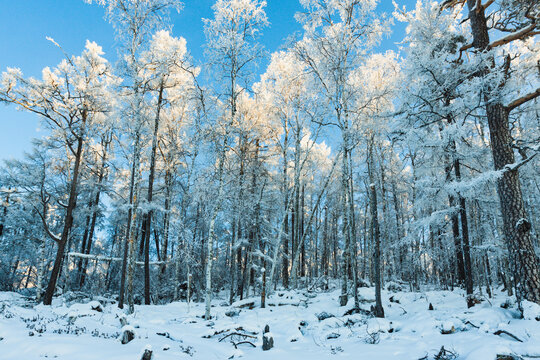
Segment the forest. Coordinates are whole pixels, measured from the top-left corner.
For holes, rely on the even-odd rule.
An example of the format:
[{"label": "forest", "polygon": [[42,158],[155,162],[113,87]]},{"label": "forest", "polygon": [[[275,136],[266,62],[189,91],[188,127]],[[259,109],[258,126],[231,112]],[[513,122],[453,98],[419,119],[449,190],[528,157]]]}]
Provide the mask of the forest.
[{"label": "forest", "polygon": [[[100,9],[114,31],[117,56],[105,54],[101,46],[88,39],[82,53],[71,55],[52,38],[47,38],[64,58],[57,64],[44,64],[41,77],[27,77],[17,65],[0,70],[0,104],[37,115],[45,131],[20,158],[5,160],[0,167],[0,350],[9,340],[10,317],[22,316],[12,308],[31,306],[39,317],[55,313],[53,322],[60,321],[58,306],[90,302],[92,309],[120,316],[122,345],[141,332],[132,322],[150,322],[162,312],[195,312],[203,330],[250,311],[270,311],[314,301],[323,311],[346,312],[351,316],[350,330],[363,324],[370,344],[382,344],[394,330],[397,303],[406,314],[415,312],[423,295],[422,311],[442,308],[446,300],[455,307],[446,314],[451,317],[458,311],[478,317],[463,319],[464,326],[443,322],[437,335],[484,329],[477,322],[487,306],[513,314],[506,327],[485,330],[514,344],[530,342],[527,349],[496,352],[497,359],[523,359],[540,355],[540,98],[540,3],[533,0],[421,0],[404,6],[394,3],[392,14],[379,11],[379,0],[300,0],[302,10],[295,15],[300,31],[290,34],[279,49],[266,50],[260,40],[263,33],[273,31],[264,0],[217,0],[204,24],[204,58],[194,58],[184,37],[174,34],[171,19],[195,3],[172,0],[84,0]],[[202,359],[247,357],[257,341],[280,345],[272,325],[260,335],[246,326],[224,335],[234,346],[234,353],[213,356],[182,343],[180,355]],[[476,353],[465,357],[439,343],[432,355],[372,355],[365,358],[484,359]],[[379,51],[395,23],[405,24],[397,50]],[[154,332],[177,347],[183,331]],[[140,359],[158,357],[155,349],[146,348]],[[332,354],[346,352],[339,346],[328,346]],[[314,321],[328,321],[320,312]],[[63,359],[84,358],[70,354]]]}]

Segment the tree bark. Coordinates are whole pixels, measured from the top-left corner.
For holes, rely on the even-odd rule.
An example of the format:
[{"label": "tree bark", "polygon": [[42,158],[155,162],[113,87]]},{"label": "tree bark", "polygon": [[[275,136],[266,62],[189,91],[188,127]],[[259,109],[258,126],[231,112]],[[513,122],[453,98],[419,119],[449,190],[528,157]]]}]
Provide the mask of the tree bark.
[{"label": "tree bark", "polygon": [[[157,145],[160,120],[160,114],[163,100],[164,82],[162,78],[159,88],[156,113],[153,132],[151,149],[150,168],[148,181],[147,202],[147,206],[152,206],[153,192],[153,187],[155,175]],[[151,301],[150,296],[150,279],[149,256],[151,225],[153,214],[152,207],[150,210],[143,212],[141,235],[142,233],[142,241],[144,244],[144,293],[145,305],[150,305]]]},{"label": "tree bark", "polygon": [[[506,167],[514,164],[515,160],[512,144],[512,137],[509,125],[509,109],[504,106],[498,98],[492,98],[488,91],[484,91],[484,99],[486,106],[486,112],[490,134],[491,147],[495,170],[504,170],[502,174],[497,180],[497,190],[500,203],[504,227],[505,238],[509,251],[513,270],[518,302],[524,299],[540,304],[540,275],[539,260],[535,253],[530,232],[531,225],[524,208],[522,192],[517,168]],[[484,9],[476,9],[476,0],[467,0],[473,40],[473,47],[481,51],[487,50],[490,46],[490,42],[486,17]],[[487,76],[495,66],[492,60],[493,66],[480,69],[481,76]]]},{"label": "tree bark", "polygon": [[374,181],[375,181],[373,171],[374,173],[373,144],[373,136],[369,143],[368,158],[370,183],[369,187],[370,191],[370,201],[371,217],[374,245],[374,252],[373,256],[374,262],[375,297],[376,302],[374,310],[374,315],[380,318],[384,318],[384,310],[382,306],[381,289],[381,272],[380,261],[381,257],[380,242],[380,231],[378,219],[377,198],[377,194]]},{"label": "tree bark", "polygon": [[[101,157],[101,165],[99,170],[97,186],[95,197],[92,202],[93,204],[92,215],[89,228],[88,235],[86,239],[86,246],[81,253],[90,254],[92,246],[98,212],[98,208],[100,201],[100,197],[103,181],[105,177],[105,170],[107,158],[107,149],[109,144],[111,140],[111,135],[108,134],[102,143],[103,147],[103,153]],[[84,260],[80,269],[80,280],[79,287],[82,287],[84,285],[88,263],[88,259],[84,259]]]},{"label": "tree bark", "polygon": [[[65,249],[73,223],[73,215],[76,205],[79,171],[82,160],[83,146],[84,139],[83,138],[84,134],[77,137],[77,149],[75,154],[73,174],[70,186],[70,190],[68,203],[64,220],[64,227],[60,238],[57,242],[58,247],[56,257],[46,291],[43,300],[44,305],[51,305],[56,285],[61,269],[61,265]],[[87,119],[82,119],[84,123]]]}]

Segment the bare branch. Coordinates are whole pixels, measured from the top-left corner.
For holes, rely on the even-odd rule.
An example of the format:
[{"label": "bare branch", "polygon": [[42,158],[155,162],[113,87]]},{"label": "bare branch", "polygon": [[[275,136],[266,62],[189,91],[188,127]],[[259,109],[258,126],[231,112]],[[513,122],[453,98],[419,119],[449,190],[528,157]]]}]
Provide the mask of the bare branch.
[{"label": "bare branch", "polygon": [[504,45],[511,42],[515,40],[522,39],[531,36],[532,36],[536,33],[534,31],[536,27],[536,23],[532,23],[532,24],[526,27],[521,30],[495,41],[488,46],[488,48],[493,48]]},{"label": "bare branch", "polygon": [[489,0],[484,4],[479,7],[483,10],[487,9],[489,6],[493,4],[495,0]]},{"label": "bare branch", "polygon": [[52,233],[49,228],[45,218],[41,213],[40,211],[36,209],[38,214],[42,220],[43,226],[48,236],[53,240],[58,243],[59,243],[61,239],[57,236]]},{"label": "bare branch", "polygon": [[535,90],[535,91],[525,95],[524,96],[513,101],[509,104],[506,108],[509,112],[521,105],[540,96],[540,88],[539,88]]}]

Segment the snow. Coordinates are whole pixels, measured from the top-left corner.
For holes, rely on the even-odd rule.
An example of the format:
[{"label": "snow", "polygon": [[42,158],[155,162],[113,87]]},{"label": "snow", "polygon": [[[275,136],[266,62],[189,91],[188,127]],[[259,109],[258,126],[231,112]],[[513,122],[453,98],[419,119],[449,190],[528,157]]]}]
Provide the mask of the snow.
[{"label": "snow", "polygon": [[[386,319],[371,318],[367,313],[374,301],[374,288],[359,288],[361,312],[344,315],[352,306],[353,300],[345,307],[338,307],[340,291],[337,286],[332,291],[318,293],[285,289],[270,295],[265,309],[260,309],[260,298],[255,297],[234,303],[239,306],[254,301],[255,308],[240,308],[237,316],[231,317],[224,315],[232,308],[225,304],[226,293],[216,296],[212,304],[212,320],[203,320],[204,303],[175,302],[167,305],[135,306],[135,314],[127,315],[106,299],[87,299],[72,303],[65,296],[55,299],[54,306],[36,305],[26,298],[14,293],[0,292],[0,349],[3,359],[37,359],[47,357],[59,359],[139,359],[145,348],[152,349],[156,360],[179,359],[311,359],[357,359],[359,354],[368,359],[433,359],[442,347],[458,355],[458,359],[495,359],[496,354],[515,354],[540,357],[540,322],[535,318],[540,315],[540,305],[528,302],[523,302],[524,316],[522,320],[513,300],[509,302],[506,295],[496,291],[495,297],[468,309],[463,291],[390,292],[382,291]],[[270,330],[266,335],[274,338],[274,349],[262,351],[263,329],[267,324]],[[123,346],[119,339],[125,329],[135,333],[135,338]],[[507,334],[508,332],[524,342],[519,342]],[[319,317],[323,313],[334,315],[333,317]],[[510,304],[509,308],[501,308],[500,304]],[[434,310],[428,310],[429,303],[433,304]],[[498,330],[504,330],[500,335],[493,334]],[[120,322],[125,317],[127,324]]]},{"label": "snow", "polygon": [[523,313],[524,319],[531,320],[535,320],[540,321],[540,305],[535,303],[530,302],[525,300],[522,305],[523,309]]}]

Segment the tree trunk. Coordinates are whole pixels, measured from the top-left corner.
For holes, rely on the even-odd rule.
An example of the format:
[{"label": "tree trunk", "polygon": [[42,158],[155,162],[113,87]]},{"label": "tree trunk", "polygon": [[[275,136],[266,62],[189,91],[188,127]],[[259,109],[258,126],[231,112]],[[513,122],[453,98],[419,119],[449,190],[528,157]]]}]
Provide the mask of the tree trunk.
[{"label": "tree trunk", "polygon": [[341,182],[342,209],[343,213],[342,222],[342,231],[345,244],[342,257],[342,275],[341,294],[339,298],[340,306],[345,306],[348,301],[348,281],[349,259],[350,251],[349,222],[348,193],[348,187],[349,183],[348,178],[349,173],[348,168],[348,150],[346,140],[344,138],[342,150],[343,152]]},{"label": "tree trunk", "polygon": [[45,239],[41,239],[39,250],[39,256],[38,258],[39,264],[37,272],[36,289],[36,302],[40,302],[41,301],[42,293],[42,287],[43,279],[45,271],[45,266],[46,262],[45,255]]},{"label": "tree trunk", "polygon": [[133,165],[132,172],[132,187],[133,191],[130,200],[132,206],[130,208],[130,217],[128,221],[129,236],[128,237],[127,270],[127,285],[128,311],[130,314],[134,312],[134,297],[133,288],[135,265],[135,243],[137,236],[137,222],[139,203],[140,162],[140,157],[141,153],[140,144],[140,133],[138,130],[136,134]]},{"label": "tree trunk", "polygon": [[358,282],[358,275],[357,252],[357,243],[356,220],[354,208],[354,190],[353,167],[352,156],[353,155],[349,154],[349,175],[348,173],[349,181],[349,212],[350,220],[351,246],[351,251],[350,258],[352,258],[353,284],[353,293],[355,308],[359,309]]},{"label": "tree trunk", "polygon": [[223,177],[227,144],[227,133],[225,136],[223,147],[220,152],[218,163],[217,175],[218,179],[218,192],[212,212],[210,220],[207,241],[207,258],[205,274],[206,278],[205,310],[205,319],[208,320],[211,318],[210,312],[211,308],[212,288],[212,276],[213,254],[213,247],[215,235],[215,222],[221,207],[221,200],[223,192]]},{"label": "tree trunk", "polygon": [[298,225],[299,223],[298,232],[298,239],[302,239],[300,246],[301,255],[300,274],[301,278],[306,276],[306,263],[305,240],[303,239],[304,231],[304,221],[305,213],[304,215],[305,197],[305,186],[306,185],[302,184],[301,189],[301,197],[299,211],[299,218]]},{"label": "tree trunk", "polygon": [[[56,284],[61,270],[61,265],[65,249],[73,223],[73,215],[76,205],[79,170],[82,161],[83,145],[84,140],[82,135],[77,138],[77,149],[75,154],[73,174],[70,186],[70,190],[68,203],[64,220],[64,227],[60,238],[57,242],[58,247],[56,257],[46,291],[43,300],[44,305],[51,305],[53,296],[56,288]],[[86,118],[82,120],[85,122]]]},{"label": "tree trunk", "polygon": [[[98,212],[98,206],[99,208],[101,190],[104,178],[105,178],[105,169],[107,158],[108,145],[112,139],[112,134],[107,134],[102,142],[103,148],[103,152],[101,158],[101,165],[99,171],[98,180],[96,188],[96,194],[93,200],[92,205],[93,209],[88,234],[86,238],[86,247],[81,251],[85,254],[90,254],[91,249],[94,235]],[[80,282],[79,286],[82,288],[83,284],[84,285],[88,262],[88,259],[85,259],[80,269]]]},{"label": "tree trunk", "polygon": [[[465,275],[465,285],[467,296],[467,304],[469,308],[474,306],[473,295],[473,278],[471,261],[470,252],[470,245],[468,223],[466,206],[466,202],[464,198],[459,194],[459,202],[460,206],[459,211],[461,223],[461,237],[463,248],[464,269]],[[454,160],[454,168],[457,182],[461,180],[461,176],[460,163],[459,159]]]},{"label": "tree trunk", "polygon": [[[85,252],[88,237],[89,229],[91,221],[92,216],[89,214],[86,218],[85,230],[84,231],[81,243],[80,252],[80,253],[84,254]],[[81,283],[83,264],[84,263],[83,258],[79,258],[77,266],[77,270],[79,282],[79,284]],[[90,210],[94,207],[92,205],[92,201],[91,199],[88,203],[88,210]]]},{"label": "tree trunk", "polygon": [[369,184],[370,192],[370,201],[371,217],[374,245],[374,252],[373,256],[374,262],[375,301],[376,300],[374,316],[381,318],[384,318],[384,310],[382,306],[381,289],[381,272],[380,261],[381,257],[380,244],[380,232],[378,218],[377,199],[377,195],[374,180],[374,176],[373,172],[374,170],[373,147],[373,138],[372,136],[369,146],[368,160],[369,168],[370,186]]},{"label": "tree trunk", "polygon": [[[155,175],[157,145],[160,120],[160,115],[163,98],[164,84],[163,79],[160,84],[158,97],[156,114],[154,124],[154,129],[152,139],[150,165],[150,169],[148,181],[147,206],[152,206],[153,190],[153,186]],[[142,233],[142,242],[144,242],[144,293],[145,305],[150,305],[151,300],[150,297],[150,278],[149,255],[151,225],[153,214],[152,207],[150,210],[143,213],[141,235]]]},{"label": "tree trunk", "polygon": [[[518,169],[507,168],[497,180],[497,190],[499,198],[504,226],[504,232],[511,259],[518,302],[524,299],[540,304],[540,277],[539,260],[535,253],[530,232],[531,225],[525,212]],[[512,138],[509,126],[509,110],[500,102],[499,98],[492,99],[489,94],[489,90],[484,92],[488,123],[490,134],[490,139],[495,170],[501,170],[515,162],[514,153],[512,147]],[[473,38],[473,47],[482,51],[488,48],[490,42],[486,17],[484,9],[476,9],[476,0],[467,0]],[[486,76],[490,73],[490,68],[482,68],[481,75]]]}]

